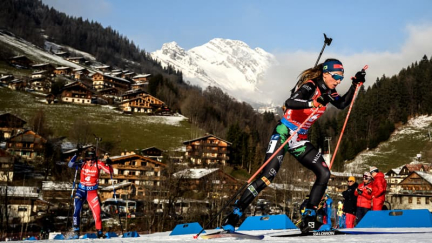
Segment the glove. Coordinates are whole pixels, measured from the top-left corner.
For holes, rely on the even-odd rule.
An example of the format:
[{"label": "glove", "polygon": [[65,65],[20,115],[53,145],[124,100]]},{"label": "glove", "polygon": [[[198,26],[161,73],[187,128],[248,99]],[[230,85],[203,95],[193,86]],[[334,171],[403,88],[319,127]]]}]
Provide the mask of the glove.
[{"label": "glove", "polygon": [[354,78],[353,76],[352,79],[351,77],[353,84],[357,85],[359,83],[364,83],[365,81],[365,79],[366,73],[364,69],[362,69],[362,70],[356,73]]},{"label": "glove", "polygon": [[366,187],[367,190],[370,194],[372,192],[372,188],[368,187]]},{"label": "glove", "polygon": [[312,106],[311,107],[315,108],[319,108],[325,106],[331,101],[334,99],[328,94],[324,94],[322,95],[316,99],[312,100],[311,103]]},{"label": "glove", "polygon": [[107,158],[105,162],[106,165],[111,165],[112,164],[112,160],[109,158]]},{"label": "glove", "polygon": [[360,195],[364,192],[358,188],[356,189],[359,195]]}]

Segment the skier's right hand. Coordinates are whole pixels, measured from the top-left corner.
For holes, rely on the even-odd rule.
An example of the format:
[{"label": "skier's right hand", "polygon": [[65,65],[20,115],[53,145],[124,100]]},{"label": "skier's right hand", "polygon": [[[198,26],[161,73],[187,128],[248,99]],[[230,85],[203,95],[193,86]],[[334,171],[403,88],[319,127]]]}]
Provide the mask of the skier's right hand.
[{"label": "skier's right hand", "polygon": [[332,100],[333,100],[331,96],[327,94],[324,94],[319,97],[311,101],[312,108],[319,108],[325,106]]}]

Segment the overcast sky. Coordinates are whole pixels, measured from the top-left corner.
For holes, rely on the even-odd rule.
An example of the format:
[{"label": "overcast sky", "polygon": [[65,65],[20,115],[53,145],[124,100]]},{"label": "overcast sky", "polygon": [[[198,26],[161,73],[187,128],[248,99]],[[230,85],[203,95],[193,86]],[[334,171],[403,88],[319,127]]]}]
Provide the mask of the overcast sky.
[{"label": "overcast sky", "polygon": [[[110,26],[149,53],[161,48],[164,43],[174,41],[187,50],[204,44],[214,38],[224,38],[244,41],[252,48],[259,47],[273,54],[278,58],[279,64],[268,73],[268,81],[260,88],[270,92],[278,102],[288,97],[288,91],[301,71],[314,65],[324,41],[323,33],[332,38],[332,44],[326,48],[322,59],[333,57],[340,59],[344,64],[347,76],[351,76],[365,65],[369,65],[366,84],[370,84],[383,75],[390,76],[397,74],[401,69],[420,59],[425,53],[430,59],[432,52],[432,0],[371,0],[355,1],[335,0],[329,1],[315,0],[305,1],[283,0],[181,0],[90,0],[42,0],[42,2],[66,14],[99,22],[105,27]],[[343,92],[350,82],[344,82],[338,90]]]}]

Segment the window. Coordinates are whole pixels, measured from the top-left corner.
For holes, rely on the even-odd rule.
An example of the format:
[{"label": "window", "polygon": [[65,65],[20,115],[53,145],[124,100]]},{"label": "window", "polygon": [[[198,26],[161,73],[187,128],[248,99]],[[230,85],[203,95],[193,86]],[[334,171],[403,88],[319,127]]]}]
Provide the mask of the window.
[{"label": "window", "polygon": [[409,197],[408,199],[408,203],[412,203],[412,197]]},{"label": "window", "polygon": [[429,198],[425,198],[425,204],[429,204],[430,199]]},{"label": "window", "polygon": [[417,197],[417,204],[421,204],[421,197]]}]

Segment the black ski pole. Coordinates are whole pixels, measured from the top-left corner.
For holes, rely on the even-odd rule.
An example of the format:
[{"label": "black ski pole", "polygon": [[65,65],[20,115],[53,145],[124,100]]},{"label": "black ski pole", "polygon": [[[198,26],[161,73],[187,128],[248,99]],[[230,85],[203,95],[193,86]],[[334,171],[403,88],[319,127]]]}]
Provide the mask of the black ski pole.
[{"label": "black ski pole", "polygon": [[76,167],[75,175],[74,177],[73,184],[71,192],[71,200],[68,211],[67,221],[66,225],[66,229],[68,228],[69,218],[72,205],[73,201],[73,194],[75,186],[77,176],[78,168]]},{"label": "black ski pole", "polygon": [[[320,53],[316,62],[314,66],[315,67],[317,66],[320,59],[323,53],[326,46],[331,44],[332,40],[332,38],[328,38],[324,32],[324,44]],[[299,85],[300,79],[291,90],[291,94],[293,94],[295,92],[296,88]]]},{"label": "black ski pole", "polygon": [[332,41],[332,38],[328,38],[324,32],[324,39],[325,37],[324,44],[317,60],[314,67],[316,67],[319,61],[326,46],[327,44],[329,47]]},{"label": "black ski pole", "polygon": [[111,179],[113,190],[113,192],[116,204],[116,208],[118,213],[119,223],[120,223],[121,231],[121,232],[123,236],[123,229],[121,219],[120,212],[117,199],[115,190],[114,185],[112,174],[111,175]]}]

